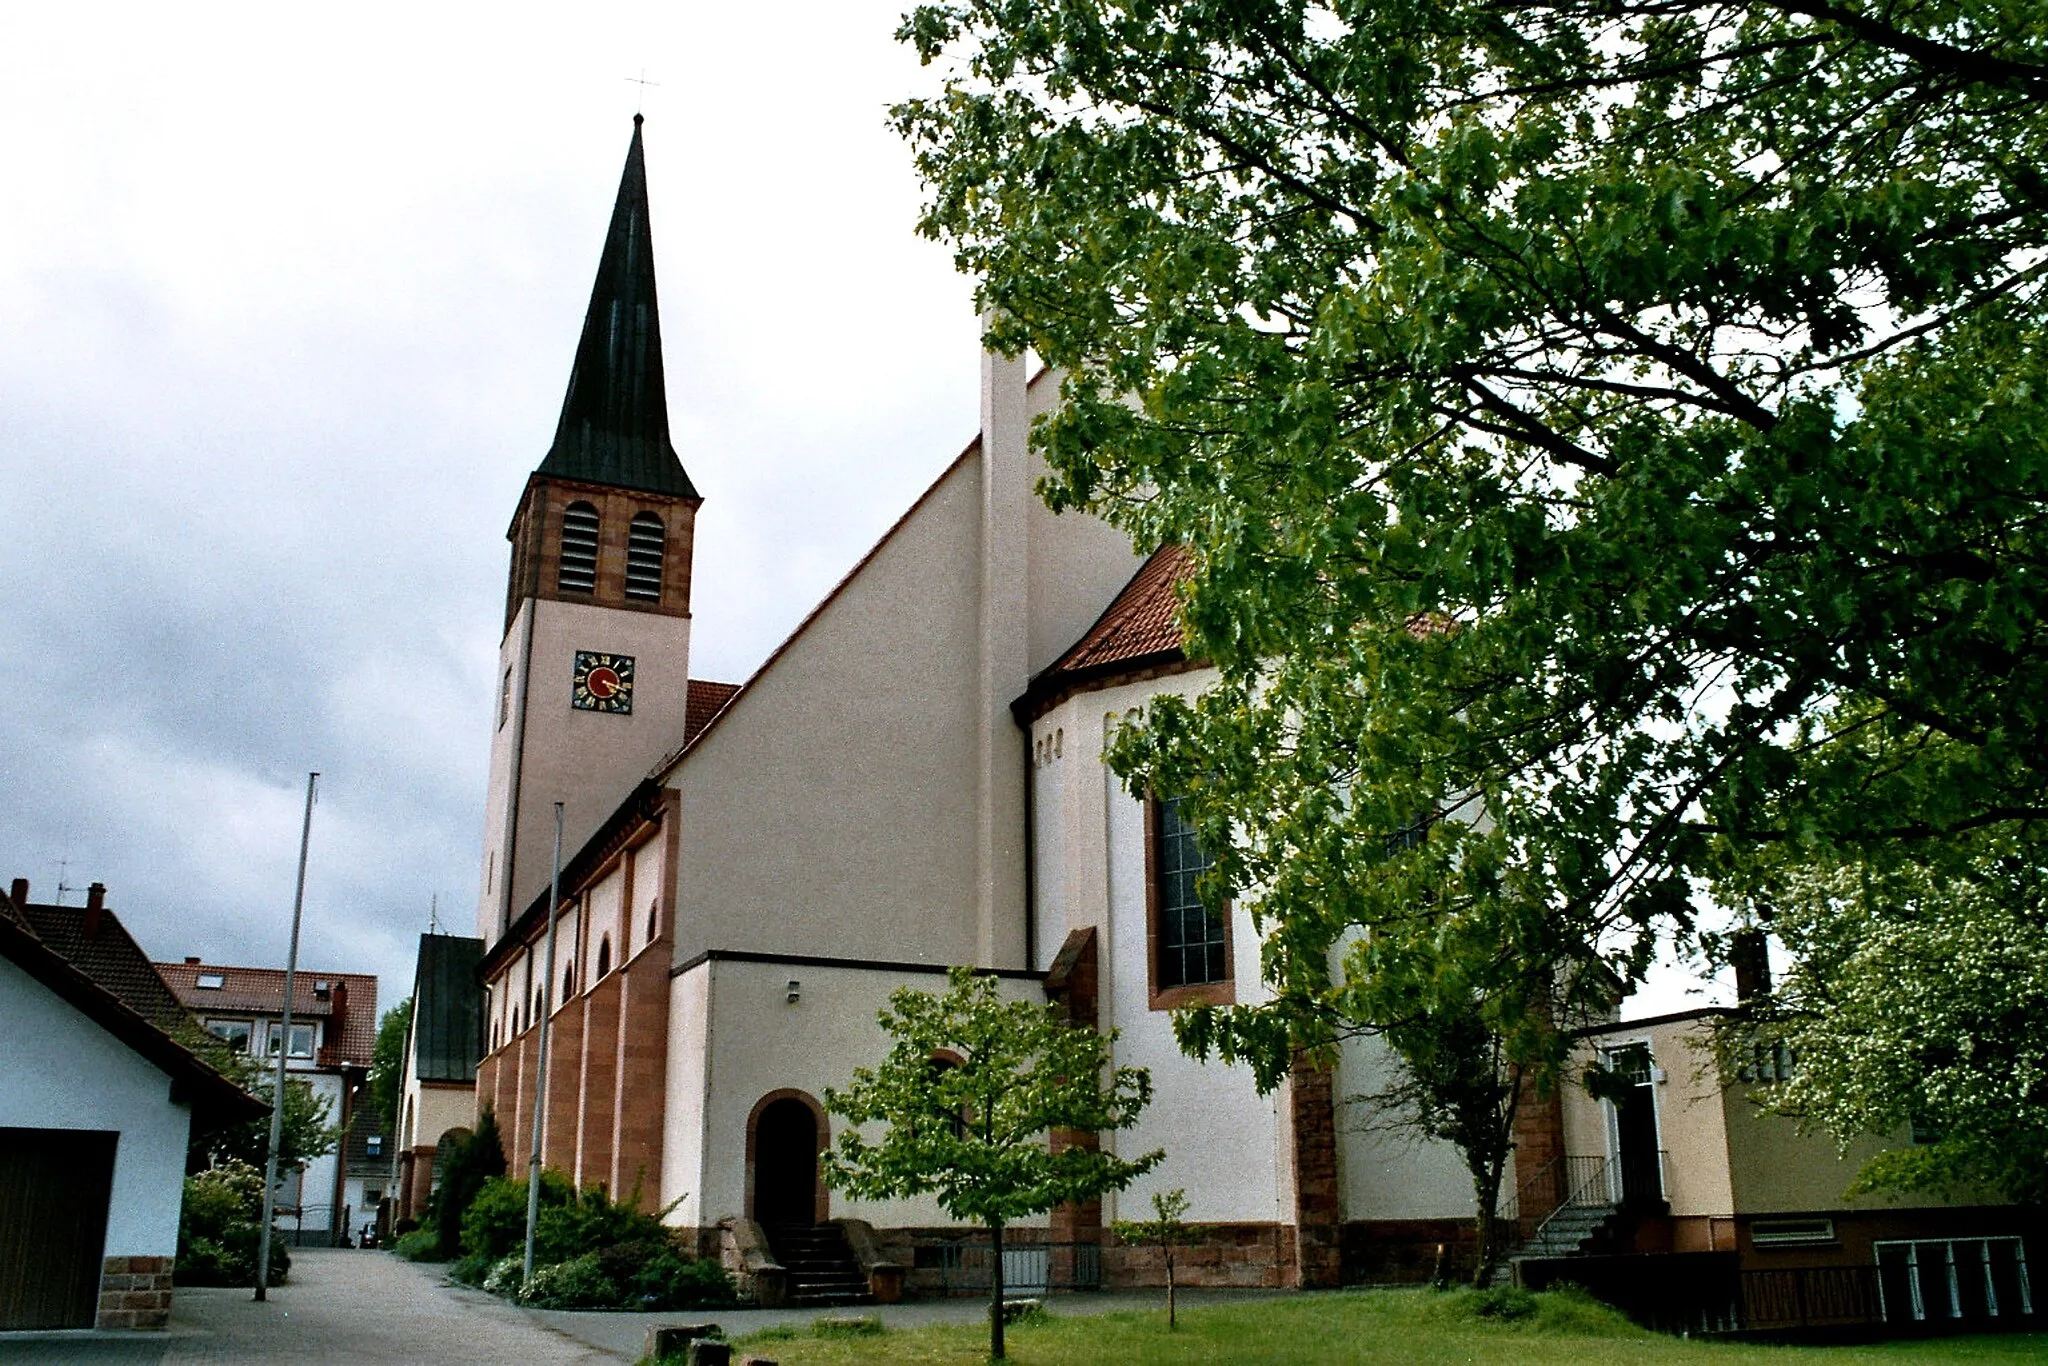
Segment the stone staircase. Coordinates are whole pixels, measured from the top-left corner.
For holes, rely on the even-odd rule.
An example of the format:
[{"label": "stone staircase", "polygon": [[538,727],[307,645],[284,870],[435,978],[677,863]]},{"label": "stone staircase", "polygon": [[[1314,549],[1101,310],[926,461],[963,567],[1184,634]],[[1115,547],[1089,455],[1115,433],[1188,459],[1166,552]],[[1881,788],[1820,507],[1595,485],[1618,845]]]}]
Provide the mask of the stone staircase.
[{"label": "stone staircase", "polygon": [[1526,1257],[1560,1257],[1580,1255],[1588,1251],[1588,1246],[1610,1230],[1619,1210],[1613,1205],[1576,1205],[1560,1208],[1544,1221],[1527,1243],[1515,1250],[1514,1255]]},{"label": "stone staircase", "polygon": [[842,1229],[833,1224],[784,1224],[764,1228],[773,1255],[787,1271],[788,1304],[817,1307],[839,1307],[873,1303],[866,1278],[855,1259]]}]

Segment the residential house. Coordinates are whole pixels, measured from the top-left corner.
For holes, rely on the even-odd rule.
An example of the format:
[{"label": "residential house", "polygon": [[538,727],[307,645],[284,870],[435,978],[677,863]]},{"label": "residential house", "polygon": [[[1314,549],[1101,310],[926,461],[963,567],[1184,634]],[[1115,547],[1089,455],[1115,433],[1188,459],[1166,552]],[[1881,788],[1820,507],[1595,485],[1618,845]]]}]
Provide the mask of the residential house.
[{"label": "residential house", "polygon": [[[208,963],[189,956],[179,963],[156,962],[153,967],[178,1000],[208,1032],[260,1059],[273,1059],[285,1049],[288,1082],[304,1085],[329,1103],[329,1122],[348,1130],[354,1121],[374,1049],[377,1018],[377,980],[374,975],[301,970],[296,975],[289,1039],[283,1032],[284,970]],[[351,1169],[346,1144],[281,1177],[278,1226],[282,1237],[304,1246],[342,1243],[349,1235],[347,1211],[363,1209],[368,1181],[383,1185],[384,1173]]]},{"label": "residential house", "polygon": [[18,879],[0,900],[0,1330],[59,1328],[162,1328],[168,1321],[187,1153],[191,1134],[260,1118],[265,1107],[173,1037],[182,1015],[94,883],[83,908],[30,903],[27,882]]}]

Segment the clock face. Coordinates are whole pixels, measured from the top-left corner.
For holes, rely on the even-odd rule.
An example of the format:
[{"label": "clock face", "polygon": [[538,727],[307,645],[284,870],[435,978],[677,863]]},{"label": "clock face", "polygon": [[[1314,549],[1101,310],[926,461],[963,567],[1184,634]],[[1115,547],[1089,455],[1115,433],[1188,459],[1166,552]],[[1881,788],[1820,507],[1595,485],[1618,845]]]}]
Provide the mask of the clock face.
[{"label": "clock face", "polygon": [[634,674],[634,657],[591,651],[576,651],[572,679],[572,706],[577,709],[630,715]]}]

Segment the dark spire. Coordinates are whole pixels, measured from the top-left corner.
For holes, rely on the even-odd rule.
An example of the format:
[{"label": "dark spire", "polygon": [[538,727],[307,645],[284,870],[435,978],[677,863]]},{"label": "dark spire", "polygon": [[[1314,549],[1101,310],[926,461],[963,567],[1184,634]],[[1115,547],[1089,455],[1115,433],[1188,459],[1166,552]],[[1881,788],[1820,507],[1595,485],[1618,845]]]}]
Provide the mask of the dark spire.
[{"label": "dark spire", "polygon": [[541,474],[690,498],[698,496],[670,443],[640,119],[636,113],[634,131],[553,445],[538,469]]}]

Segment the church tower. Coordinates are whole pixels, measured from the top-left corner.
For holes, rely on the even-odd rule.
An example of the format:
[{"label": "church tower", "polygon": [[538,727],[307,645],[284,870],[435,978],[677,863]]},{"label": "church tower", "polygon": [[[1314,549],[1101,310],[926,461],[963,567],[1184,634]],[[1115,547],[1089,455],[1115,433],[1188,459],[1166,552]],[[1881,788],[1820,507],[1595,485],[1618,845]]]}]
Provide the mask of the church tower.
[{"label": "church tower", "polygon": [[579,848],[636,782],[682,739],[686,710],[694,517],[701,501],[670,442],[640,118],[638,114],[553,444],[529,478],[507,534],[512,546],[499,669],[478,917],[478,935],[493,943],[546,887],[551,870],[554,802],[565,803],[564,858]]}]

